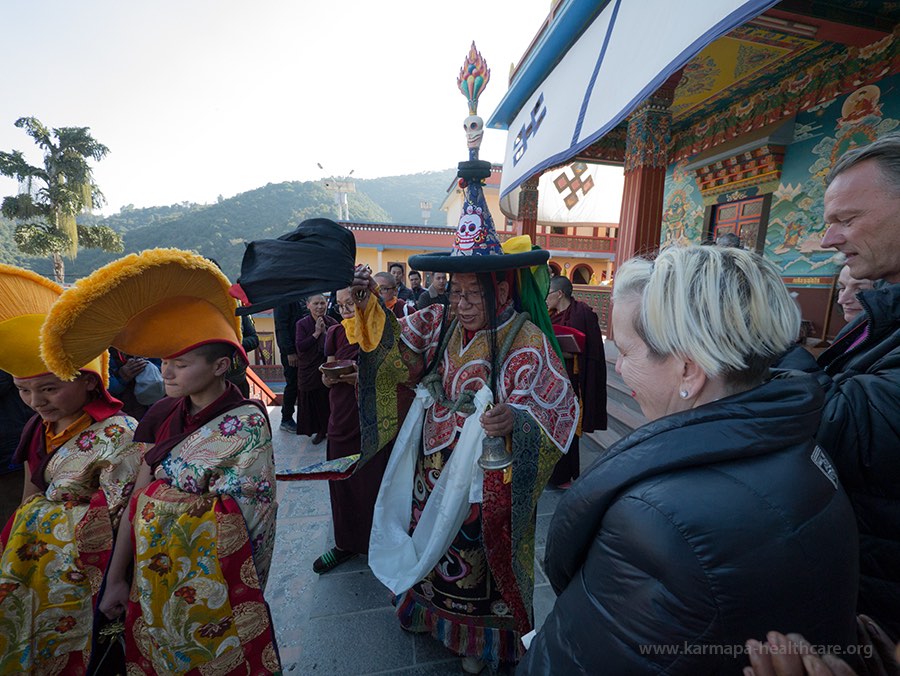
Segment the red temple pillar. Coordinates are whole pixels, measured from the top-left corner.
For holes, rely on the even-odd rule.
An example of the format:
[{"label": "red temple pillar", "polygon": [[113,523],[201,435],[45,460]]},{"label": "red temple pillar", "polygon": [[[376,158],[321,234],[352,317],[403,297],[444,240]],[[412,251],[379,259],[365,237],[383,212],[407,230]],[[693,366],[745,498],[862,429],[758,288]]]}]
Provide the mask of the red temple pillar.
[{"label": "red temple pillar", "polygon": [[518,212],[518,219],[521,226],[520,234],[529,236],[533,244],[538,244],[537,237],[538,202],[539,198],[538,186],[540,173],[524,181],[520,186]]},{"label": "red temple pillar", "polygon": [[636,255],[656,252],[659,248],[663,207],[665,176],[668,163],[668,146],[670,138],[671,114],[670,109],[680,72],[661,87],[631,115],[628,121],[624,168],[624,187],[620,221],[617,238],[616,266]]}]

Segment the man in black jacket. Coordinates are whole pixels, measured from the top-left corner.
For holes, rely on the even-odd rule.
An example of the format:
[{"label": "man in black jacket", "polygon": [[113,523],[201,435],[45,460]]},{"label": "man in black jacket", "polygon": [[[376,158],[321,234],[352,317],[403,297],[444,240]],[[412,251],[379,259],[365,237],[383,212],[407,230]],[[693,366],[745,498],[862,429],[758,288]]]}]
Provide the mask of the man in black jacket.
[{"label": "man in black jacket", "polygon": [[411,294],[409,288],[406,287],[404,283],[405,274],[403,266],[398,263],[393,263],[389,265],[389,272],[395,279],[397,287],[397,296],[400,300],[405,301],[411,300]]},{"label": "man in black jacket", "polygon": [[421,286],[421,273],[412,269],[408,275],[409,283],[410,301],[415,304],[426,290],[425,288]]},{"label": "man in black jacket", "polygon": [[10,374],[0,370],[0,523],[5,523],[19,505],[21,499],[24,473],[20,464],[12,465],[12,457],[19,443],[22,430],[27,422],[35,413],[22,400]]},{"label": "man in black jacket", "polygon": [[305,302],[296,301],[284,305],[276,306],[274,310],[274,317],[276,340],[279,350],[284,373],[285,383],[283,394],[281,429],[288,432],[296,433],[296,423],[294,416],[297,399],[297,370],[298,358],[296,353],[295,338],[296,323],[308,313],[305,306]]},{"label": "man in black jacket", "polygon": [[844,253],[853,278],[879,280],[875,288],[857,294],[864,312],[842,330],[831,347],[819,357],[820,379],[826,387],[827,399],[817,439],[833,457],[841,480],[850,496],[858,521],[861,547],[859,610],[875,619],[896,641],[900,636],[900,135],[892,134],[842,155],[830,173],[824,201],[827,230],[822,245]]},{"label": "man in black jacket", "polygon": [[[250,398],[250,389],[246,373],[249,366],[239,359],[234,361],[233,366],[226,375],[226,379],[236,385],[245,398]],[[256,350],[259,345],[259,338],[252,317],[248,315],[241,316],[242,346],[246,353]]]},{"label": "man in black jacket", "polygon": [[419,298],[416,304],[418,310],[422,310],[432,304],[438,303],[446,305],[449,301],[447,290],[448,277],[446,273],[442,272],[433,272],[431,278],[431,283]]}]

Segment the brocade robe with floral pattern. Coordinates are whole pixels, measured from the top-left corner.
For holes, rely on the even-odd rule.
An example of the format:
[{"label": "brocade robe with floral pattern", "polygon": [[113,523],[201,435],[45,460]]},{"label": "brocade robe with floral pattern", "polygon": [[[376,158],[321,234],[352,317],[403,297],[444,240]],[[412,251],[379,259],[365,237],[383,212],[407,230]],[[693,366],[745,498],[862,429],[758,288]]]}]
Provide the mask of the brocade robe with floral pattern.
[{"label": "brocade robe with floral pattern", "polygon": [[207,422],[176,444],[155,468],[155,481],[135,494],[131,504],[132,534],[135,547],[135,572],[126,617],[126,658],[129,674],[259,674],[279,672],[280,666],[269,610],[263,596],[274,544],[276,510],[273,454],[270,424],[259,407],[247,401]]},{"label": "brocade robe with floral pattern", "polygon": [[[94,423],[51,453],[44,466],[43,479],[49,485],[44,492],[32,496],[15,512],[0,537],[0,673],[84,674],[90,657],[94,605],[112,551],[115,530],[133,487],[145,446],[132,440],[137,421],[127,416],[115,415]],[[32,447],[44,448],[44,428],[34,419],[23,434],[40,435],[32,439]]]}]

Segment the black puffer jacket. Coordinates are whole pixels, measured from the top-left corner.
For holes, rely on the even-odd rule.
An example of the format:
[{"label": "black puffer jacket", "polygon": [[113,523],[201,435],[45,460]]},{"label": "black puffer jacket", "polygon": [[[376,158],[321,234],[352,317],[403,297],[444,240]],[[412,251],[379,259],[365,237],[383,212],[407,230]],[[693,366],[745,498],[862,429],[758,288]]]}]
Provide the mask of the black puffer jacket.
[{"label": "black puffer jacket", "polygon": [[573,485],[560,502],[549,529],[545,569],[559,598],[517,670],[517,675],[576,674],[735,674],[750,662],[740,654],[747,638],[764,639],[767,630],[801,632],[814,644],[847,645],[855,642],[856,581],[858,573],[856,524],[848,499],[836,481],[833,468],[813,439],[819,423],[823,395],[810,375],[780,376],[750,391],[651,422],[617,443]]},{"label": "black puffer jacket", "polygon": [[[858,297],[865,313],[842,331],[831,348],[817,360],[829,378],[824,379],[827,396],[818,438],[833,459],[856,512],[860,531],[860,571],[859,610],[872,616],[895,640],[900,639],[900,284],[893,284],[859,293]],[[868,323],[868,336],[855,348],[847,350]]]}]

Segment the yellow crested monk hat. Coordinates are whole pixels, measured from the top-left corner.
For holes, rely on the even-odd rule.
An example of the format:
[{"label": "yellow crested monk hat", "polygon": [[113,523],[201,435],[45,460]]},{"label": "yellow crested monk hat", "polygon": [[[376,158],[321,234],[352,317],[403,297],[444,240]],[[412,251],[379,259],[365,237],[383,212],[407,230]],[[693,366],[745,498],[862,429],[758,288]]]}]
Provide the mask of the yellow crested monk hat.
[{"label": "yellow crested monk hat", "polygon": [[[47,374],[52,370],[42,358],[40,346],[41,328],[49,312],[63,291],[61,286],[38,274],[18,267],[0,264],[0,368],[17,378],[29,378]],[[76,362],[78,366],[73,369],[73,375],[79,371],[91,371],[99,375],[105,387],[108,382],[108,356],[104,348]]]},{"label": "yellow crested monk hat", "polygon": [[232,345],[246,363],[247,356],[241,345],[240,319],[234,315],[238,303],[227,293],[231,283],[212,262],[199,255],[176,249],[154,249],[126,256],[97,270],[65,291],[54,306],[42,330],[42,341],[45,362],[61,378],[73,377],[78,360],[109,345],[129,355],[168,360],[205,344],[223,342]]}]

